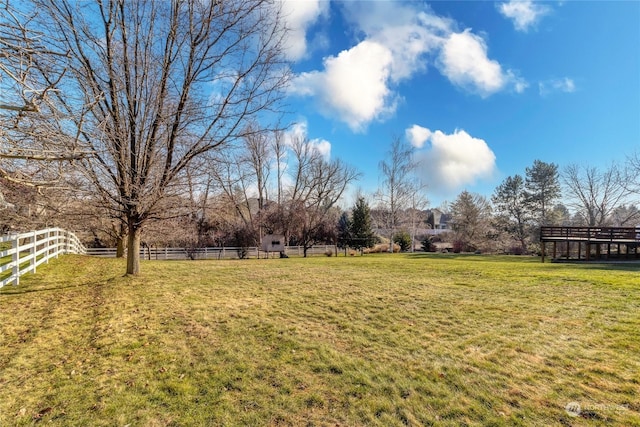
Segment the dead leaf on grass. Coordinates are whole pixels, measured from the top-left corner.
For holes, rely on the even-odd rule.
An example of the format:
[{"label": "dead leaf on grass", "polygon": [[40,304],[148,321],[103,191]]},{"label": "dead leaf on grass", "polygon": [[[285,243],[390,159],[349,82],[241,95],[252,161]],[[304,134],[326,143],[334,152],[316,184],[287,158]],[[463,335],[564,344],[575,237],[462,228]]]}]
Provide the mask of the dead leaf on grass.
[{"label": "dead leaf on grass", "polygon": [[33,417],[34,420],[38,420],[42,418],[44,416],[49,413],[53,411],[52,407],[48,407],[41,410],[36,414]]}]

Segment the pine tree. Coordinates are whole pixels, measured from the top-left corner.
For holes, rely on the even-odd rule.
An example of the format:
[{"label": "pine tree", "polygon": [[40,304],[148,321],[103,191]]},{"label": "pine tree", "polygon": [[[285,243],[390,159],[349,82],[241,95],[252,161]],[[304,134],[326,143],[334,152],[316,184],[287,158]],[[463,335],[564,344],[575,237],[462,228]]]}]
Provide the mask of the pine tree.
[{"label": "pine tree", "polygon": [[465,191],[459,194],[455,201],[450,205],[451,217],[450,224],[461,250],[466,251],[476,250],[487,241],[487,230],[491,220],[492,211],[489,201],[483,196]]},{"label": "pine tree", "polygon": [[360,249],[370,247],[375,244],[375,236],[372,227],[372,223],[370,209],[367,203],[363,197],[359,197],[352,212],[351,229],[351,241],[350,246],[356,249]]},{"label": "pine tree", "polygon": [[539,160],[535,160],[531,168],[527,167],[526,172],[525,183],[526,193],[538,225],[544,225],[550,223],[550,214],[556,201],[560,196],[561,190],[559,178],[558,166],[553,163],[546,163]]},{"label": "pine tree", "polygon": [[351,243],[352,238],[351,229],[351,222],[347,213],[348,212],[343,212],[339,219],[337,226],[337,246],[342,249],[346,249]]}]

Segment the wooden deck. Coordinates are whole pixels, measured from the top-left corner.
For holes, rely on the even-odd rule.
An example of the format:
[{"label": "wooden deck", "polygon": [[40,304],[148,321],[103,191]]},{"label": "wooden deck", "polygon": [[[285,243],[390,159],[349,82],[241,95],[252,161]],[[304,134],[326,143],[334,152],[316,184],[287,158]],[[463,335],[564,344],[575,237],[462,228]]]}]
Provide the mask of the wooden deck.
[{"label": "wooden deck", "polygon": [[603,259],[640,259],[640,227],[542,227],[540,235],[542,262],[545,260],[547,243],[552,243],[553,260],[561,258],[582,260]]}]

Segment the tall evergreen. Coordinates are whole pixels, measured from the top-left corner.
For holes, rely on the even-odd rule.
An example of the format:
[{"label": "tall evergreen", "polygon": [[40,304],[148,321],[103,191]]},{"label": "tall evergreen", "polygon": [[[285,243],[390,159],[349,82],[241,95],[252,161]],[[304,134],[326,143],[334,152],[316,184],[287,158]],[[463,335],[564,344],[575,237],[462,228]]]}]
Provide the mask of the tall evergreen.
[{"label": "tall evergreen", "polygon": [[342,249],[346,249],[351,243],[352,238],[351,229],[351,222],[347,213],[348,212],[343,212],[339,219],[337,226],[337,246]]},{"label": "tall evergreen", "polygon": [[550,223],[550,214],[556,201],[560,196],[561,191],[558,168],[557,164],[551,163],[546,163],[539,160],[535,160],[532,166],[526,168],[525,186],[527,195],[535,218],[538,225],[544,225]]},{"label": "tall evergreen", "polygon": [[356,249],[360,249],[370,247],[375,244],[375,236],[372,227],[372,223],[370,209],[367,203],[363,197],[359,197],[352,212],[351,229],[351,241],[350,246]]}]

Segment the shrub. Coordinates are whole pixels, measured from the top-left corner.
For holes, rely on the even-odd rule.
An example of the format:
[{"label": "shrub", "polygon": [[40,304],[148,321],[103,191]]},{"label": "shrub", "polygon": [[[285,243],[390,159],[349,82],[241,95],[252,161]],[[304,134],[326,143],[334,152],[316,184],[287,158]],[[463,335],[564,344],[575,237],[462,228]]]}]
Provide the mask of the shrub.
[{"label": "shrub", "polygon": [[433,244],[433,240],[431,236],[427,235],[421,240],[421,247],[423,251],[427,252],[431,252],[435,250],[435,245]]},{"label": "shrub", "polygon": [[406,231],[402,231],[395,234],[394,239],[394,243],[398,244],[400,248],[400,250],[404,252],[410,250],[411,248],[412,243],[412,239],[410,235]]}]

